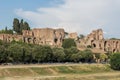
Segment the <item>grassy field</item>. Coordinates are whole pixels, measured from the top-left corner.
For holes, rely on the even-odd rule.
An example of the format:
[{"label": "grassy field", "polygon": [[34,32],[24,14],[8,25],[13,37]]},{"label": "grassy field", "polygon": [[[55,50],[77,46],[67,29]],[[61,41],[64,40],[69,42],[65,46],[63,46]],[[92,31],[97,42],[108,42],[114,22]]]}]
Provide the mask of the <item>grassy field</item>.
[{"label": "grassy field", "polygon": [[120,80],[120,73],[119,71],[115,71],[109,68],[111,67],[107,64],[45,64],[43,65],[26,65],[10,66],[0,66],[0,80]]}]

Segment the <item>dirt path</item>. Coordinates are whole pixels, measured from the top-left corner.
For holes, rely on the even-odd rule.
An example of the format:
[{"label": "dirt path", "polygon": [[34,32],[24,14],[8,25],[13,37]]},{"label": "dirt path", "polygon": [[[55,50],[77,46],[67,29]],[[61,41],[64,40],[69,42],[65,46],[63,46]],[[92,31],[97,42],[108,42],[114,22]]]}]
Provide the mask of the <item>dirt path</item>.
[{"label": "dirt path", "polygon": [[[49,67],[62,66],[71,66],[82,65],[80,64],[75,64],[71,63],[73,64],[35,64],[23,65],[7,65],[3,66],[5,65],[0,65],[0,68],[25,68],[38,67]],[[87,63],[87,65],[88,65],[88,64]]]},{"label": "dirt path", "polygon": [[[106,73],[102,73],[88,74],[81,74],[83,75],[76,74],[78,75],[72,74],[63,75],[49,76],[40,76],[36,77],[38,76],[34,77],[17,77],[19,76],[13,77],[7,77],[3,79],[0,79],[1,80],[50,80],[48,79],[52,80],[54,78],[61,78],[59,77],[63,78],[61,77],[70,79],[72,78],[75,78],[81,80],[85,78],[86,79],[92,80],[93,79],[97,77],[99,78],[102,77],[100,78],[105,77],[111,78],[111,79],[112,80],[112,78],[115,78],[117,76],[119,76],[119,79],[115,79],[115,80],[119,80],[120,78],[120,72],[114,72],[112,73],[108,72]],[[105,79],[105,80],[109,80],[110,79]]]}]

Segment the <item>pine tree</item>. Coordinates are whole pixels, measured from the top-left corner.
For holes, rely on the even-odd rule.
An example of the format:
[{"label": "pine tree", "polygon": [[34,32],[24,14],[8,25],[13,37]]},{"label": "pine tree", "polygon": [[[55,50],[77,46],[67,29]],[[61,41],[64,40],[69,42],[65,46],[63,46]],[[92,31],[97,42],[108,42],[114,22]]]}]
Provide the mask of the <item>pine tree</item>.
[{"label": "pine tree", "polygon": [[22,35],[23,26],[24,28],[23,23],[23,19],[21,19],[20,26],[20,31]]},{"label": "pine tree", "polygon": [[23,30],[30,30],[29,24],[26,22],[24,22],[23,26]]},{"label": "pine tree", "polygon": [[20,27],[19,20],[16,18],[14,18],[13,25],[13,29],[16,33],[20,34]]}]

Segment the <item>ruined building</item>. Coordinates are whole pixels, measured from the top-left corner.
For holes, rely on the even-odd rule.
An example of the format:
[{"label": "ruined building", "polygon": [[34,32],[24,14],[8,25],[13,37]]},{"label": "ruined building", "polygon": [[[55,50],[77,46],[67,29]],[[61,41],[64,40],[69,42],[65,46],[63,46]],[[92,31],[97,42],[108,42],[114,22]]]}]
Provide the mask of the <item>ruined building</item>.
[{"label": "ruined building", "polygon": [[82,39],[78,39],[80,40],[77,42],[78,47],[81,48],[90,48],[95,50],[96,48],[96,50],[100,50],[104,52],[120,52],[120,40],[109,40],[111,39],[107,40],[105,38],[104,40],[103,33],[102,29],[97,29],[99,30],[94,30],[88,35]]},{"label": "ruined building", "polygon": [[68,35],[65,34],[67,33],[63,30],[65,29],[58,29],[44,28],[39,28],[41,29],[24,30],[23,29],[23,34],[21,35],[4,34],[0,34],[0,40],[7,41],[5,42],[10,42],[14,40],[17,41],[22,41],[26,43],[36,44],[45,45],[49,45],[54,46],[61,47],[62,43],[62,41],[66,38],[67,35],[68,37],[69,38],[75,39],[77,46],[79,49],[83,49],[90,48],[92,50],[94,50],[104,52],[120,52],[120,40],[110,40],[110,39],[108,40],[104,39],[103,33],[102,29],[94,30],[89,34],[85,37],[81,39],[78,39],[78,36],[76,32],[74,33],[68,33]]},{"label": "ruined building", "polygon": [[31,43],[45,45],[45,44],[55,46],[61,46],[62,44],[63,38],[64,40],[65,34],[64,29],[54,29],[48,28],[45,28],[41,29],[34,29],[30,31],[26,30],[23,31],[23,35],[22,35],[23,37],[23,41],[27,43]]},{"label": "ruined building", "polygon": [[40,28],[42,29],[37,29],[27,30],[23,30],[23,34],[22,35],[18,35],[4,34],[0,34],[0,39],[7,42],[10,42],[14,40],[17,41],[22,41],[26,43],[30,43],[44,45],[58,46],[58,47],[62,45],[62,42],[65,36],[65,34],[64,29],[58,29],[44,28]]}]

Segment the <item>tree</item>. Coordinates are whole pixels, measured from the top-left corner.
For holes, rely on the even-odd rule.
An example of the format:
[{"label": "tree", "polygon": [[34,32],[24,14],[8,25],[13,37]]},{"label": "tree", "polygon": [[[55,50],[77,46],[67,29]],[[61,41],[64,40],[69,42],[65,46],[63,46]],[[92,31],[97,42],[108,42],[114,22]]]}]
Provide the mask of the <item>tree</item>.
[{"label": "tree", "polygon": [[22,31],[23,30],[30,30],[29,24],[26,22],[24,22],[23,27]]},{"label": "tree", "polygon": [[79,39],[83,39],[85,36],[82,34],[80,34],[79,37]]},{"label": "tree", "polygon": [[112,69],[116,70],[120,70],[120,53],[113,53],[110,58],[110,64]]},{"label": "tree", "polygon": [[11,44],[8,48],[9,53],[12,58],[13,58],[13,62],[19,63],[22,62],[22,58],[23,56],[22,51],[23,53],[22,48],[22,46],[20,44],[14,43],[15,44]]},{"label": "tree", "polygon": [[43,54],[46,54],[45,60],[43,61],[47,62],[51,62],[52,61],[52,57],[53,55],[51,47],[47,45],[44,45],[43,48],[42,52],[43,50]]},{"label": "tree", "polygon": [[35,55],[35,61],[36,59],[38,63],[43,62],[47,62],[51,61],[52,55],[52,49],[48,46],[43,46],[39,45],[41,46],[38,45],[37,46],[36,45],[33,51],[33,52]]},{"label": "tree", "polygon": [[8,29],[10,30],[7,30],[7,34],[13,34],[13,30],[12,29]]},{"label": "tree", "polygon": [[79,62],[82,57],[80,53],[79,52],[76,54],[72,54],[71,56],[71,60],[75,62]]},{"label": "tree", "polygon": [[74,39],[68,38],[69,39],[64,39],[63,44],[62,42],[62,46],[63,48],[67,48],[76,47],[76,43],[75,43]]},{"label": "tree", "polygon": [[23,22],[23,19],[21,19],[20,23],[19,20],[16,18],[14,18],[13,25],[13,29],[16,33],[21,34],[22,34],[22,30],[30,30],[29,24],[27,22]]},{"label": "tree", "polygon": [[23,25],[23,19],[21,19],[20,26],[20,31],[22,35]]},{"label": "tree", "polygon": [[21,34],[22,32],[22,30],[30,30],[29,24],[27,22],[23,22],[23,19],[21,19],[20,26]]},{"label": "tree", "polygon": [[23,44],[22,47],[22,55],[23,53],[22,58],[22,62],[25,63],[32,63],[33,59],[33,57],[32,48],[27,44]]},{"label": "tree", "polygon": [[53,61],[58,62],[59,62],[63,61],[65,56],[64,49],[63,48],[59,48],[55,47],[52,49],[53,53]]},{"label": "tree", "polygon": [[4,34],[2,33],[7,34],[13,34],[13,30],[9,29],[8,30],[6,26],[5,29],[1,30],[0,31],[1,34]]},{"label": "tree", "polygon": [[4,46],[2,46],[4,45],[0,46],[0,61],[1,63],[6,62],[7,56],[6,50]]},{"label": "tree", "polygon": [[108,57],[106,54],[102,53],[100,55],[100,60],[101,62],[105,62]]},{"label": "tree", "polygon": [[6,33],[8,30],[6,26],[5,29]]},{"label": "tree", "polygon": [[108,59],[108,56],[104,53],[95,53],[94,56],[95,54],[95,58],[97,63],[104,62]]},{"label": "tree", "polygon": [[19,20],[16,18],[14,18],[13,25],[13,29],[16,33],[20,34],[20,27]]},{"label": "tree", "polygon": [[65,55],[65,61],[70,61],[68,62],[73,61],[72,55],[75,54],[76,54],[80,51],[75,47],[70,47],[72,48],[66,48],[64,49]]},{"label": "tree", "polygon": [[100,54],[102,53],[94,53],[94,56],[95,62],[100,63]]},{"label": "tree", "polygon": [[85,62],[91,62],[93,59],[93,54],[91,50],[86,49],[86,51],[85,49],[82,53],[81,51],[82,61]]}]

